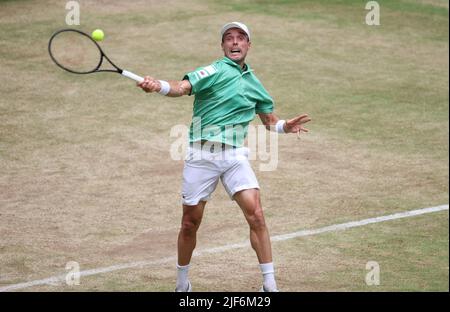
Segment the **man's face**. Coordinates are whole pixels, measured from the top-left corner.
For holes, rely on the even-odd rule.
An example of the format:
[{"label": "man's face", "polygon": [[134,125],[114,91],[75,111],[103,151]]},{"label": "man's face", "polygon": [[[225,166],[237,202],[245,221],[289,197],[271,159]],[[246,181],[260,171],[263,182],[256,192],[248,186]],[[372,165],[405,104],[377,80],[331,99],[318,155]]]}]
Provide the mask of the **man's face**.
[{"label": "man's face", "polygon": [[244,63],[247,52],[251,45],[245,32],[238,28],[232,28],[227,30],[223,36],[221,45],[224,52],[224,55],[242,66]]}]

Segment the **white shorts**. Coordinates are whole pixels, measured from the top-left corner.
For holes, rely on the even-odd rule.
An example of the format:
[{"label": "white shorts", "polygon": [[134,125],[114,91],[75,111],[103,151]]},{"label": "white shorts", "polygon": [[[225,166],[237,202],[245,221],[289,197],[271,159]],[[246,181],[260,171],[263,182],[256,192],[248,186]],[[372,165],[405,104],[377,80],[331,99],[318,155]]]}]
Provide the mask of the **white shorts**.
[{"label": "white shorts", "polygon": [[248,160],[249,149],[245,147],[220,149],[216,152],[212,152],[207,149],[202,149],[201,146],[190,146],[188,149],[183,171],[182,202],[186,205],[195,205],[202,201],[206,201],[210,198],[216,187],[220,178],[230,198],[233,199],[234,194],[242,190],[255,188],[259,189],[259,185]]}]

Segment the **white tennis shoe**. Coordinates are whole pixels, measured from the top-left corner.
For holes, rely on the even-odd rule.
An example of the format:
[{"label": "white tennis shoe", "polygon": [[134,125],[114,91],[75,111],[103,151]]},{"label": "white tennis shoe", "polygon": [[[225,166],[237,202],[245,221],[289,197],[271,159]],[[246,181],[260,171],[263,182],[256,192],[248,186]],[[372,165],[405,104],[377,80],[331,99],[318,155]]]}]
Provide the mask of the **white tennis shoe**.
[{"label": "white tennis shoe", "polygon": [[279,291],[278,289],[266,290],[267,289],[263,286],[265,285],[263,285],[260,290],[259,292],[279,292]]},{"label": "white tennis shoe", "polygon": [[190,282],[191,281],[188,281],[188,285],[186,290],[180,290],[176,288],[175,291],[176,292],[192,292],[192,286]]}]

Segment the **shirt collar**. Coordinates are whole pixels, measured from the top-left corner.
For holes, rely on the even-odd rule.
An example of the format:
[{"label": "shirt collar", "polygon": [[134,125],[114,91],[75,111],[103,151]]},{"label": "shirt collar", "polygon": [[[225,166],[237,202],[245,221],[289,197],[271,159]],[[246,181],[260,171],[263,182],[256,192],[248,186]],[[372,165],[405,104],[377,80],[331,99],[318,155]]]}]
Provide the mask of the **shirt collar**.
[{"label": "shirt collar", "polygon": [[242,69],[239,64],[238,64],[232,60],[225,56],[224,56],[222,60],[223,61],[228,64],[232,66],[237,67],[240,71],[244,73],[249,72],[253,71],[247,63],[245,63],[245,70]]}]

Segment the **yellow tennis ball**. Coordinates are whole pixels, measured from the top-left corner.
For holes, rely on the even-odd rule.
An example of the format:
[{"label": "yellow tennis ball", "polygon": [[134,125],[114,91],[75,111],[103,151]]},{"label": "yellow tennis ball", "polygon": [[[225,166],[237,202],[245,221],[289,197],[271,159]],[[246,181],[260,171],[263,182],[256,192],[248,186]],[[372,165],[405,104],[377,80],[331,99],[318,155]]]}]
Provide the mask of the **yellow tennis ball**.
[{"label": "yellow tennis ball", "polygon": [[102,41],[104,38],[104,33],[101,29],[97,29],[92,32],[91,37],[96,41]]}]

